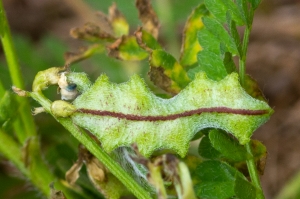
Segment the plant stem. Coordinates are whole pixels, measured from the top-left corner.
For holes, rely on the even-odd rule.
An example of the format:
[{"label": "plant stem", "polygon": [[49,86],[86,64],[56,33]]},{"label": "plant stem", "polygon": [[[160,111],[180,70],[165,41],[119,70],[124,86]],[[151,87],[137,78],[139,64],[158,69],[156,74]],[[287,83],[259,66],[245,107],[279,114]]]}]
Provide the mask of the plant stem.
[{"label": "plant stem", "polygon": [[243,41],[242,50],[242,54],[239,60],[239,74],[241,86],[244,87],[245,83],[245,77],[246,69],[245,65],[246,61],[246,57],[248,46],[250,33],[252,28],[250,25],[250,27],[246,27],[245,29]]},{"label": "plant stem", "polygon": [[[77,139],[97,158],[104,164],[106,168],[122,182],[137,198],[142,199],[151,199],[150,194],[145,190],[133,179],[132,179],[130,175],[104,151],[89,135],[74,124],[70,118],[56,118],[54,115],[53,117],[60,123]],[[48,113],[51,113],[50,109],[51,101],[46,98],[39,92],[32,92],[31,97],[41,104]]]},{"label": "plant stem", "polygon": [[[251,158],[246,161],[251,180],[253,184],[257,189],[256,198],[259,199],[263,199],[265,198],[262,190],[259,176],[255,163],[254,156],[253,158],[253,153],[251,147],[251,142],[247,142],[249,143],[245,144],[245,147],[248,153],[251,154]],[[246,61],[246,56],[249,42],[249,38],[252,27],[252,25],[248,25],[250,26],[246,26],[244,34],[242,49],[242,54],[239,61],[239,71],[240,83],[244,88],[245,82],[245,73],[246,69],[245,65]]]},{"label": "plant stem", "polygon": [[0,99],[5,93],[5,89],[1,81],[0,82]]},{"label": "plant stem", "polygon": [[265,198],[261,187],[260,179],[259,175],[257,171],[256,165],[253,157],[253,153],[251,147],[251,142],[247,142],[249,143],[245,144],[245,147],[248,153],[252,155],[252,158],[251,158],[246,161],[248,169],[250,175],[251,181],[256,188],[257,188],[256,197],[258,199],[263,199]]},{"label": "plant stem", "polygon": [[[41,161],[37,161],[36,159],[43,159],[38,149],[40,148],[39,144],[39,140],[36,136],[35,138],[32,137],[29,144],[29,147],[23,148],[16,143],[7,133],[0,129],[0,140],[4,141],[0,143],[0,152],[5,158],[9,159],[24,176],[29,179],[31,183],[39,189],[43,195],[49,198],[50,192],[49,184],[55,180],[55,178],[52,174],[47,166]],[[63,191],[67,198],[72,198],[73,195],[68,188],[61,183],[62,182],[56,181],[56,187]],[[30,163],[27,165],[24,164],[24,161]],[[29,150],[31,154],[30,158],[28,155]],[[32,156],[38,157],[32,160]],[[24,159],[28,158],[28,160]]]},{"label": "plant stem", "polygon": [[[3,48],[6,58],[12,81],[13,84],[19,88],[20,88],[24,89],[24,85],[23,80],[20,69],[17,59],[16,52],[13,44],[11,35],[4,9],[3,5],[1,0],[0,1],[0,36]],[[15,128],[17,135],[20,134],[24,133],[28,136],[24,136],[22,137],[27,137],[31,136],[36,135],[36,131],[34,122],[33,118],[30,113],[30,109],[29,104],[27,99],[18,98],[18,102],[19,102],[21,106],[20,113],[20,117],[22,122],[15,125]],[[24,138],[20,138],[19,140],[22,144],[23,143],[25,142]],[[21,124],[25,126],[23,128],[19,125]]]},{"label": "plant stem", "polygon": [[20,150],[20,146],[13,140],[11,136],[10,136],[1,129],[0,130],[0,140],[2,140],[1,144],[0,145],[0,153],[2,154],[14,164],[24,175],[28,176],[28,172],[24,165],[22,161],[22,158]]}]

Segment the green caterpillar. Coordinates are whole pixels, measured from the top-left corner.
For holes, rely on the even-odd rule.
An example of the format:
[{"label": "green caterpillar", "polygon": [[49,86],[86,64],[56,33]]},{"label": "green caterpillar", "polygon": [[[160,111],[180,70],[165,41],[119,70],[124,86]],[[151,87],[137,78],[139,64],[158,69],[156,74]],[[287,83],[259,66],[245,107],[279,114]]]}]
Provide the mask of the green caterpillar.
[{"label": "green caterpillar", "polygon": [[[169,99],[162,99],[153,94],[148,88],[143,80],[137,75],[132,76],[128,82],[120,84],[111,83],[106,75],[101,75],[92,86],[85,73],[58,73],[59,68],[53,68],[38,74],[33,85],[33,91],[39,91],[48,85],[58,83],[62,89],[66,89],[72,92],[75,83],[81,94],[71,103],[62,100],[54,101],[51,108],[51,113],[58,117],[70,117],[75,124],[88,130],[99,139],[103,148],[108,152],[122,146],[129,146],[136,142],[140,153],[146,157],[151,156],[156,150],[170,150],[182,157],[185,156],[188,150],[190,141],[199,130],[206,128],[219,128],[231,133],[238,139],[241,144],[249,142],[251,135],[257,128],[268,120],[272,112],[272,110],[266,102],[255,99],[248,95],[239,84],[237,73],[232,73],[222,80],[218,82],[208,79],[204,73],[199,73],[191,83],[177,95]],[[45,73],[49,74],[53,73],[56,78],[45,78]],[[62,84],[60,80],[65,78],[66,82]]]}]

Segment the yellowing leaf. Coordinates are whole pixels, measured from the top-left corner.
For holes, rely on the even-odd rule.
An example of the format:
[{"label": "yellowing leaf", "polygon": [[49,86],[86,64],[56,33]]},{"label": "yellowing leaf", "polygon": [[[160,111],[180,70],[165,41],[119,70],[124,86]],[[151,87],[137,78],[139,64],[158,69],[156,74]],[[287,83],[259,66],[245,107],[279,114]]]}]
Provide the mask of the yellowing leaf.
[{"label": "yellowing leaf", "polygon": [[203,16],[208,14],[208,12],[203,4],[201,4],[194,10],[187,21],[185,25],[183,36],[183,41],[182,45],[181,52],[180,62],[184,67],[194,65],[197,61],[197,55],[200,50],[202,50],[202,48],[198,41],[197,36],[199,30],[203,28],[203,24],[201,18]]},{"label": "yellowing leaf", "polygon": [[109,9],[109,21],[110,21],[114,32],[116,37],[119,37],[123,35],[128,35],[129,31],[129,25],[126,20],[122,14],[117,8],[116,4],[114,2],[113,4]]},{"label": "yellowing leaf", "polygon": [[138,44],[135,37],[133,36],[123,36],[117,40],[112,44],[107,47],[109,56],[115,57],[115,58],[123,60],[141,60],[145,59],[148,55],[149,54],[142,49],[141,49]]},{"label": "yellowing leaf", "polygon": [[176,60],[173,56],[169,54],[162,50],[153,50],[150,55],[150,60],[149,58],[150,65],[150,69],[149,73],[150,79],[155,84],[166,91],[171,93],[176,94],[187,85],[190,81],[189,76],[188,78],[187,74],[184,69]]},{"label": "yellowing leaf", "polygon": [[140,20],[142,21],[143,27],[146,31],[152,34],[154,38],[156,38],[158,37],[158,33],[159,23],[157,16],[152,7],[151,2],[150,0],[137,0],[136,2],[136,6],[138,10]]}]

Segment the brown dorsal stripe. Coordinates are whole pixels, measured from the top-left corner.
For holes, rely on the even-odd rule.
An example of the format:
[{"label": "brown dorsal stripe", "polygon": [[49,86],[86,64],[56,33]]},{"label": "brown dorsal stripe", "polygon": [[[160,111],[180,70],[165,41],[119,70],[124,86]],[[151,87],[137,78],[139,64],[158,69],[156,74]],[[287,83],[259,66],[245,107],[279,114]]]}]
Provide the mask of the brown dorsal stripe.
[{"label": "brown dorsal stripe", "polygon": [[269,112],[266,110],[257,110],[237,109],[233,109],[225,107],[213,107],[211,108],[201,108],[194,110],[187,111],[180,113],[167,115],[163,116],[157,115],[159,116],[145,116],[129,114],[119,113],[115,112],[98,110],[82,109],[77,109],[77,112],[83,113],[100,116],[105,116],[116,117],[116,118],[129,120],[136,121],[161,121],[174,120],[182,117],[186,117],[194,115],[199,115],[203,113],[225,113],[243,115],[261,115],[266,114]]}]

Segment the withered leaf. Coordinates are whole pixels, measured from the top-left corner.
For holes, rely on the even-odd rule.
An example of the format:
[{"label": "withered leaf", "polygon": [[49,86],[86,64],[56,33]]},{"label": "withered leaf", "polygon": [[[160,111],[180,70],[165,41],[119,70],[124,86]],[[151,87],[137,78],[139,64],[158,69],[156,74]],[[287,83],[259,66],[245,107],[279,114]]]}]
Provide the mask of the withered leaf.
[{"label": "withered leaf", "polygon": [[84,24],[84,26],[79,28],[74,28],[70,30],[70,34],[73,38],[78,39],[86,40],[91,42],[104,41],[112,41],[116,39],[114,36],[104,31],[97,25],[91,22],[87,22],[89,23]]},{"label": "withered leaf", "polygon": [[72,185],[76,182],[79,177],[79,172],[82,167],[83,163],[83,160],[80,158],[79,158],[66,173],[65,176],[67,182]]},{"label": "withered leaf", "polygon": [[160,49],[157,49],[152,51],[149,58],[150,68],[150,70],[148,74],[150,76],[150,80],[155,83],[154,84],[168,92],[172,94],[176,94],[187,85],[190,81],[189,77],[188,77],[186,72],[184,69],[177,61],[173,56],[164,51]]},{"label": "withered leaf", "polygon": [[53,182],[49,185],[50,189],[50,199],[66,199],[66,198],[63,192],[59,190],[57,190],[54,188],[54,184]]},{"label": "withered leaf", "polygon": [[154,38],[157,38],[159,33],[159,23],[158,18],[151,4],[151,1],[149,0],[136,0],[136,6],[138,10],[139,14],[139,18],[141,21],[143,25],[143,28],[148,32],[152,34]]},{"label": "withered leaf", "polygon": [[204,4],[200,4],[199,6],[194,9],[192,13],[189,17],[185,25],[185,27],[183,33],[182,45],[181,50],[180,63],[185,67],[190,66],[196,63],[197,61],[197,55],[200,50],[202,50],[201,44],[199,44],[197,37],[198,31],[204,27],[201,19],[202,17],[203,16],[208,14],[208,12],[206,9]]},{"label": "withered leaf", "polygon": [[115,58],[123,60],[141,60],[145,59],[148,55],[149,54],[142,49],[141,49],[137,42],[135,37],[133,36],[125,36],[123,35],[122,37],[118,39],[113,43],[111,45],[107,46],[108,51],[108,55]]},{"label": "withered leaf", "polygon": [[[88,151],[83,145],[79,145],[79,150],[78,159],[74,165],[67,171],[66,176],[66,180],[72,185],[75,183],[79,176],[79,171],[82,167],[83,163],[86,164],[87,172],[90,179],[93,184],[97,189],[100,192],[107,198],[114,199],[118,199],[122,196],[130,194],[129,193],[122,183],[105,168],[103,164]],[[55,199],[57,198],[52,198]]]},{"label": "withered leaf", "polygon": [[267,101],[265,97],[260,89],[258,84],[250,75],[246,75],[245,78],[245,83],[243,87],[249,95],[253,97],[254,98],[265,101],[266,103]]}]

